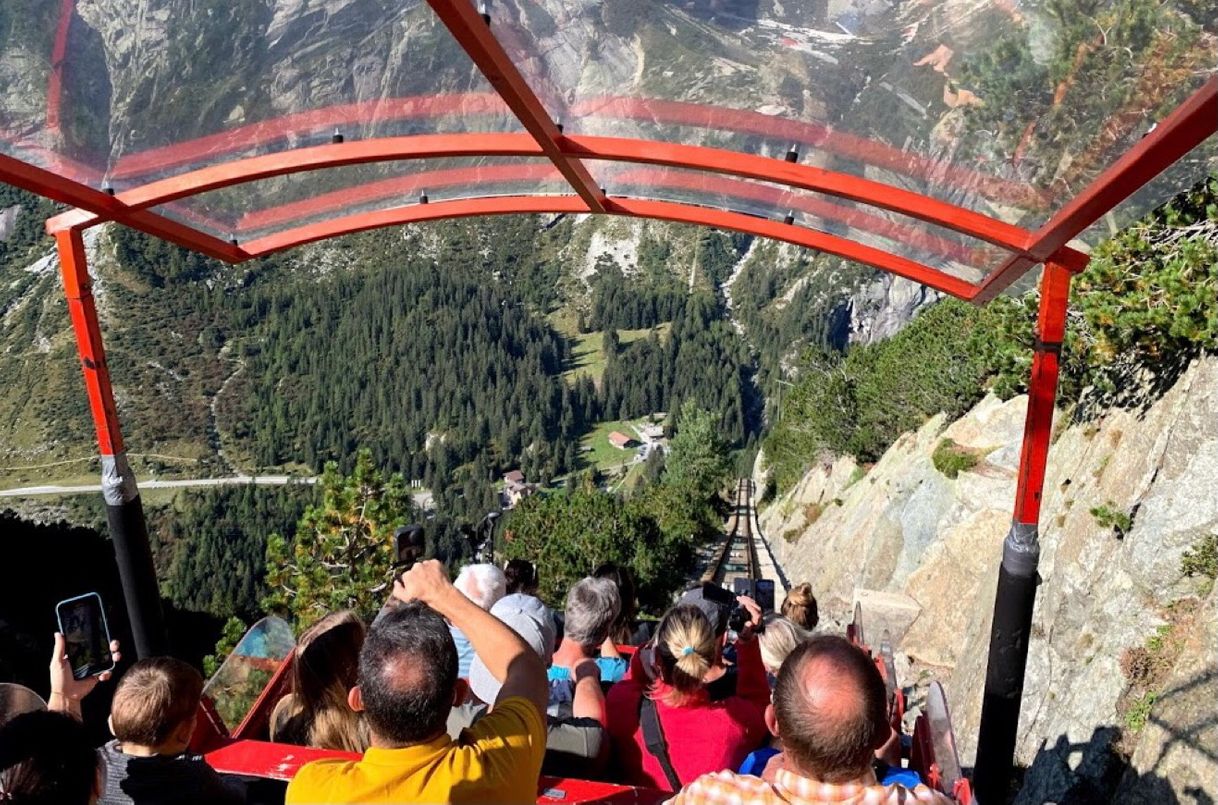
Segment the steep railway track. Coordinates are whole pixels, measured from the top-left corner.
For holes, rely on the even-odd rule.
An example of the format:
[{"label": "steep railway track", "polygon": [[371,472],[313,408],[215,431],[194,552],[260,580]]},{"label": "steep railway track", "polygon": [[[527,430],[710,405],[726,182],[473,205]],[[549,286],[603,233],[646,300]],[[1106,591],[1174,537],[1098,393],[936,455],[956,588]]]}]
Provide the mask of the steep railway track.
[{"label": "steep railway track", "polygon": [[716,560],[706,570],[701,581],[715,583],[726,588],[752,595],[755,583],[760,577],[757,550],[752,528],[752,482],[747,479],[740,479],[737,485],[734,512],[728,524],[728,532]]}]

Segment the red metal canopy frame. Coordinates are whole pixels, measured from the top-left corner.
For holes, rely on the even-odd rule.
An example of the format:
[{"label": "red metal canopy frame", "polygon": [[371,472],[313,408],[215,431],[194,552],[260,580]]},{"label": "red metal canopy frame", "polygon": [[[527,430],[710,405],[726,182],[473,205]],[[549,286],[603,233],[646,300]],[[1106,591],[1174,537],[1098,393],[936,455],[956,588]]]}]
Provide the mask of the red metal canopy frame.
[{"label": "red metal canopy frame", "polygon": [[[47,229],[55,238],[103,466],[103,489],[138,655],[164,654],[167,644],[138,486],[127,462],[89,276],[82,231],[112,220],[231,264],[349,232],[450,217],[515,213],[604,213],[725,228],[824,251],[902,276],[979,305],[989,301],[1034,267],[1044,262],[1034,358],[1012,529],[1004,544],[992,630],[976,772],[980,801],[999,801],[1011,769],[1035,592],[1039,516],[1071,276],[1085,269],[1088,258],[1066,244],[1218,129],[1218,79],[1212,79],[1036,232],[908,190],[811,166],[712,148],[619,138],[564,135],[479,14],[467,0],[427,0],[523,127],[526,133],[459,134],[385,138],[296,149],[214,165],[140,185],[115,196],[13,158],[0,155],[0,180],[77,208],[48,220]],[[301,224],[239,245],[159,214],[152,207],[222,188],[307,171],[399,160],[450,157],[527,157],[547,159],[570,186],[571,194],[482,197],[396,207],[304,222],[309,216],[384,197],[387,187],[364,186],[266,212]],[[755,191],[769,200],[766,185],[816,193],[896,213],[1006,249],[1008,260],[975,283],[905,257],[796,224],[702,206],[611,195],[594,180],[584,161],[590,159],[701,171],[724,179],[767,183]],[[135,176],[185,164],[219,144],[239,150],[230,140],[184,145],[127,159],[123,170]],[[696,124],[700,111],[688,104],[616,99],[623,115],[666,116]],[[878,147],[826,131],[788,132],[796,140],[851,152]],[[305,115],[258,125],[259,137],[317,122]],[[401,115],[438,113],[426,99],[402,99]],[[741,131],[774,123],[741,111],[732,118]],[[1001,192],[1035,199],[1040,191],[1003,184]],[[491,112],[498,102],[489,94],[475,105]],[[59,91],[49,93],[57,120]],[[823,205],[808,213],[826,214]]]}]

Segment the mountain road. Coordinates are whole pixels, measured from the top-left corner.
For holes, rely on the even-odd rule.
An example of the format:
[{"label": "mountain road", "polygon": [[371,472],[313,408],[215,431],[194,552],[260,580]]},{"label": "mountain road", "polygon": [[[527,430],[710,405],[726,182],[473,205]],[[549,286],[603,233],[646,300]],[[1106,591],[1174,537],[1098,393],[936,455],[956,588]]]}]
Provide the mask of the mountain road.
[{"label": "mountain road", "polygon": [[[263,475],[255,476],[239,475],[230,477],[171,480],[140,480],[139,485],[140,489],[203,487],[253,483],[257,485],[283,485],[293,482],[312,484],[316,482],[317,477],[303,477],[283,475]],[[101,484],[88,484],[86,485],[42,485],[0,490],[0,497],[21,497],[47,495],[65,495],[91,493],[100,493]]]}]

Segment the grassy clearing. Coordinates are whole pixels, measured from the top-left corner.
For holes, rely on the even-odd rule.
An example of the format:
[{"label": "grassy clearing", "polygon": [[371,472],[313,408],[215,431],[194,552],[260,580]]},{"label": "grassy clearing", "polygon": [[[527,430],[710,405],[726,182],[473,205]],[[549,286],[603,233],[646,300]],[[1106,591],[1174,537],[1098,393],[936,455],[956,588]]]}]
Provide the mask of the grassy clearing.
[{"label": "grassy clearing", "polygon": [[87,472],[90,463],[82,461],[78,464],[65,464],[57,473],[50,470],[41,470],[0,473],[0,489],[13,489],[37,486],[73,486],[94,485],[100,483],[100,472]]},{"label": "grassy clearing", "polygon": [[[568,308],[563,308],[550,314],[549,319],[551,325],[558,332],[566,337],[571,348],[571,360],[562,376],[571,381],[584,374],[590,376],[599,386],[606,363],[606,357],[602,349],[604,335],[604,331],[596,331],[585,333],[579,333],[574,315]],[[619,343],[624,346],[649,336],[654,329],[661,339],[666,338],[672,323],[665,322],[654,328],[618,331]]]},{"label": "grassy clearing", "polygon": [[[589,333],[568,335],[572,356],[571,361],[563,376],[572,381],[582,374],[587,374],[599,385],[605,368],[606,358],[602,348],[604,331],[595,331]],[[634,330],[618,330],[619,343],[624,346],[649,336],[653,329],[645,328]],[[664,323],[654,328],[661,338],[665,338],[670,327],[670,323]]]},{"label": "grassy clearing", "polygon": [[614,420],[599,423],[581,439],[581,455],[584,461],[602,471],[631,462],[637,453],[634,449],[619,449],[610,444],[608,439],[610,432],[619,431],[637,440],[638,438],[631,426],[631,422],[639,422],[644,420]]}]

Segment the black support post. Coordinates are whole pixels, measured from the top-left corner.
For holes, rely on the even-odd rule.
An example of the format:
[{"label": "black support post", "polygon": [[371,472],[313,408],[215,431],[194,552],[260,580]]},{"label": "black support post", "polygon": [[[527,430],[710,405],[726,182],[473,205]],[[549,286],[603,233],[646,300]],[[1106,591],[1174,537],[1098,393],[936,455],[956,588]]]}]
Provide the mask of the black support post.
[{"label": "black support post", "polygon": [[[155,568],[149,542],[145,517],[135,480],[123,454],[112,457],[103,457],[103,494],[105,498],[107,521],[113,544],[137,656],[142,658],[167,654],[169,649]],[[109,464],[114,470],[106,471]]]},{"label": "black support post", "polygon": [[68,309],[74,331],[92,417],[98,440],[102,467],[102,490],[136,654],[140,658],[168,653],[168,641],[143,509],[134,475],[127,462],[96,309],[82,236],[77,229],[54,232]]},{"label": "black support post", "polygon": [[973,786],[981,805],[997,805],[1007,800],[1018,735],[1019,720],[1038,577],[1040,551],[1038,525],[1052,429],[1062,343],[1065,331],[1071,273],[1063,266],[1051,261],[1044,268],[1034,350],[1012,528],[1004,541],[995,600]]}]

